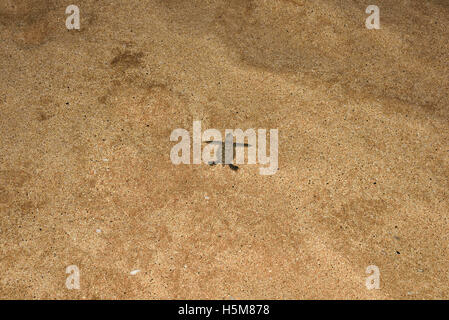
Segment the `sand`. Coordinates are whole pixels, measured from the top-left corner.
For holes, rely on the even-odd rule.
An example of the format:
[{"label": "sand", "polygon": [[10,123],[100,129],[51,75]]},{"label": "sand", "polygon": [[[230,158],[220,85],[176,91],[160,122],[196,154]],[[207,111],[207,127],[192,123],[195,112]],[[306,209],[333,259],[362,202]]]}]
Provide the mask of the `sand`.
[{"label": "sand", "polygon": [[[355,0],[225,0],[75,1],[80,10],[81,30],[66,30],[66,2],[52,0],[3,0],[0,4],[0,299],[420,299],[449,298],[449,107],[449,18],[448,0],[378,0],[370,2]],[[201,120],[204,128],[279,129],[279,171],[273,175],[259,175],[259,165],[242,164],[237,172],[222,166],[172,164],[170,133],[178,127],[191,131],[194,120]],[[366,8],[370,3],[380,7],[381,30],[365,28]],[[74,265],[80,269],[80,289],[66,289],[66,267]],[[368,265],[380,268],[380,289],[368,290],[365,285]]]}]

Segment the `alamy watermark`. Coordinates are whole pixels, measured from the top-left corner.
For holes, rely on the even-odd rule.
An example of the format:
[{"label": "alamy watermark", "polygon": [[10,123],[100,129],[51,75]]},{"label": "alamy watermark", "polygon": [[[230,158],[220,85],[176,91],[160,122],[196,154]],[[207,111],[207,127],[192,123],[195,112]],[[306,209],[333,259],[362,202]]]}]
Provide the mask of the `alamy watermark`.
[{"label": "alamy watermark", "polygon": [[365,21],[365,25],[367,29],[380,29],[380,10],[378,6],[374,5],[369,5],[366,9],[366,14],[371,14]]},{"label": "alamy watermark", "polygon": [[[70,16],[67,17],[65,22],[67,30],[80,30],[80,10],[78,6],[73,4],[66,7],[65,13]],[[371,29],[380,29],[380,10],[378,6],[374,5],[370,5],[366,8],[365,12],[371,15],[365,19],[365,24],[366,28]]]},{"label": "alamy watermark", "polygon": [[71,265],[66,268],[66,273],[70,275],[66,278],[66,288],[70,290],[74,289],[79,290],[80,288],[80,273],[79,268],[75,265]]},{"label": "alamy watermark", "polygon": [[[278,171],[278,129],[270,129],[269,133],[270,141],[270,147],[269,156],[267,156],[267,129],[258,129],[257,132],[253,129],[248,129],[244,131],[240,129],[225,129],[225,142],[222,141],[222,135],[220,131],[216,129],[208,129],[202,132],[201,125],[201,121],[193,121],[193,158],[191,162],[191,143],[190,134],[187,130],[180,128],[173,130],[170,136],[170,141],[178,141],[180,137],[182,140],[172,147],[170,154],[170,158],[173,164],[199,164],[203,163],[211,165],[219,164],[228,165],[235,171],[239,168],[234,164],[243,164],[245,161],[245,149],[248,149],[248,164],[260,164],[269,166],[258,168],[261,175],[272,175]],[[246,138],[249,143],[244,143]],[[206,144],[202,149],[202,143]],[[234,136],[236,140],[234,143]]]},{"label": "alamy watermark", "polygon": [[380,271],[378,267],[374,265],[371,265],[366,268],[366,274],[370,275],[366,278],[365,285],[368,290],[376,289],[380,289]]},{"label": "alamy watermark", "polygon": [[71,15],[67,17],[66,22],[66,27],[68,30],[77,29],[75,30],[80,30],[80,10],[78,6],[74,5],[69,5],[66,9],[66,14],[70,14]]}]

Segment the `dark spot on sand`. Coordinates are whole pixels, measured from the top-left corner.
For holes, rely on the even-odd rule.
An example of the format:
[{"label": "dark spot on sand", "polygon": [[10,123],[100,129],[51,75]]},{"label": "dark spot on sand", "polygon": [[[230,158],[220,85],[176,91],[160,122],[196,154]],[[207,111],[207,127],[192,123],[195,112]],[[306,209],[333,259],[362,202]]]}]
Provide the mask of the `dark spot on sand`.
[{"label": "dark spot on sand", "polygon": [[115,67],[122,67],[126,68],[139,67],[142,63],[141,59],[143,58],[143,53],[141,52],[136,52],[134,53],[128,50],[121,53],[120,53],[114,57],[110,64]]},{"label": "dark spot on sand", "polygon": [[53,116],[46,113],[42,111],[38,111],[38,119],[40,122],[45,121],[49,119]]}]

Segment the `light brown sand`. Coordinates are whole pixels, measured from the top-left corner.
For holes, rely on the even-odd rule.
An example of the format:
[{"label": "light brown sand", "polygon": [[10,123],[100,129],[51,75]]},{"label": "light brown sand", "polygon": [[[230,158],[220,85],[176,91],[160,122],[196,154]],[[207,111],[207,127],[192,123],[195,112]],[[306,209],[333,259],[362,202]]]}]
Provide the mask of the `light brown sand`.
[{"label": "light brown sand", "polygon": [[[449,2],[445,0],[378,0],[369,2],[356,0],[233,0],[73,1],[81,10],[81,31],[68,31],[65,26],[67,2],[52,0],[1,0],[0,5],[0,298],[85,298],[359,298],[392,299],[449,298],[449,111],[448,32]],[[201,120],[205,128],[279,128],[279,172],[272,176],[260,176],[258,165],[242,165],[238,173],[221,166],[171,164],[169,135],[176,127],[191,130],[193,120]],[[380,290],[366,290],[366,266],[378,265],[382,277]],[[365,29],[367,4],[380,6],[381,30]],[[76,264],[81,272],[81,290],[67,290],[65,269]]]}]

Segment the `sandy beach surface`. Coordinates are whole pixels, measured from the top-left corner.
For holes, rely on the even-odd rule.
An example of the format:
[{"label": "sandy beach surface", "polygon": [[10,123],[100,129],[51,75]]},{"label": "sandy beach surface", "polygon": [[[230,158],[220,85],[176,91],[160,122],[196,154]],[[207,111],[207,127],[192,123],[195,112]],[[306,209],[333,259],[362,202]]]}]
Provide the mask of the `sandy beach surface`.
[{"label": "sandy beach surface", "polygon": [[[0,299],[422,299],[449,298],[449,6],[448,0],[334,0],[184,0],[72,1],[80,10],[80,30],[66,29],[66,2],[53,0],[1,0],[0,11]],[[201,121],[202,129],[279,129],[279,169],[274,175],[260,175],[260,164],[241,164],[236,172],[225,166],[173,164],[170,158],[172,131],[180,127],[192,132],[193,121]],[[380,29],[366,29],[366,9],[371,3],[380,7]],[[377,266],[380,273],[380,289],[367,290],[367,266]],[[67,289],[68,265],[79,268],[80,289]]]}]

